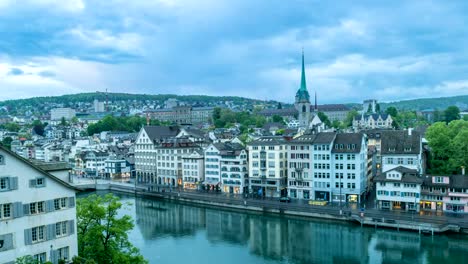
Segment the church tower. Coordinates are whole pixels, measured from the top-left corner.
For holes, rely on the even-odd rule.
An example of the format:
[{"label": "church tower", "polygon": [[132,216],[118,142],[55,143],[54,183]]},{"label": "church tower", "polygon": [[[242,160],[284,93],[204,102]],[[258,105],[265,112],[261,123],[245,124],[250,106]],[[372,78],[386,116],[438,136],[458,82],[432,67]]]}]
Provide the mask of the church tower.
[{"label": "church tower", "polygon": [[302,63],[301,84],[299,89],[296,93],[295,100],[295,107],[298,112],[299,126],[302,128],[306,128],[308,127],[311,120],[311,107],[310,98],[306,85],[305,69],[304,60],[304,52],[302,52]]}]

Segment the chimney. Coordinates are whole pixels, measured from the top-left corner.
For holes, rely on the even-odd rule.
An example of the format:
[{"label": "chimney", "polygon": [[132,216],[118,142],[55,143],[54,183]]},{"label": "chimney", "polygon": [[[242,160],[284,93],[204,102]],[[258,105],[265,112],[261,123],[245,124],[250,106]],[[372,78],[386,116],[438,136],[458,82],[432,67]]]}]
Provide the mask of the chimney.
[{"label": "chimney", "polygon": [[408,135],[411,136],[412,134],[412,132],[413,128],[408,128]]}]

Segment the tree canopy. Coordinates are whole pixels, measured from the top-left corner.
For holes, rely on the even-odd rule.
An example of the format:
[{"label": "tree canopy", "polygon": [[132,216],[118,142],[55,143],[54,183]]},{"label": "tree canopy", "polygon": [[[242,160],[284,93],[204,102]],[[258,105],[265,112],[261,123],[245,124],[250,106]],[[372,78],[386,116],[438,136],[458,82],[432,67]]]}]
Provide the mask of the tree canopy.
[{"label": "tree canopy", "polygon": [[[133,229],[134,225],[132,218],[128,214],[118,218],[118,212],[123,206],[119,198],[111,194],[100,196],[95,194],[77,200],[78,247],[79,258],[88,262],[92,261],[102,264],[120,263],[125,264],[134,264],[147,263],[136,247],[134,247],[128,239],[128,232]],[[76,262],[83,263],[87,262],[82,262],[77,260]]]},{"label": "tree canopy", "polygon": [[444,122],[436,122],[427,129],[426,138],[428,140],[431,152],[429,172],[433,174],[446,174],[459,173],[461,166],[468,167],[468,121],[462,120],[455,120],[447,124]]},{"label": "tree canopy", "polygon": [[450,106],[444,111],[444,115],[446,123],[450,123],[451,121],[460,119],[460,111],[458,107],[454,106]]},{"label": "tree canopy", "polygon": [[213,123],[216,128],[232,127],[235,123],[239,123],[241,126],[241,132],[245,131],[249,126],[262,127],[266,122],[266,118],[256,113],[259,111],[254,111],[254,113],[250,113],[246,111],[238,112],[233,112],[232,110],[223,108],[223,109],[219,108],[215,108],[213,114]]},{"label": "tree canopy", "polygon": [[[140,130],[142,126],[146,125],[147,121],[146,118],[142,117],[135,116],[131,117],[116,117],[109,115],[98,122],[94,124],[90,124],[87,129],[88,135],[91,135],[105,131],[119,131],[136,132]],[[150,125],[169,125],[169,122],[161,122],[158,120],[151,120]]]}]

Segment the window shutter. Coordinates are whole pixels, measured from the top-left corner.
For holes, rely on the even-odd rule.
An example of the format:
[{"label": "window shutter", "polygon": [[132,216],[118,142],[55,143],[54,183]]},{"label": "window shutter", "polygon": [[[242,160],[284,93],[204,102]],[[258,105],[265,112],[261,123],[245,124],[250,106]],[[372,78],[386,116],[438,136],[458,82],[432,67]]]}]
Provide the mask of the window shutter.
[{"label": "window shutter", "polygon": [[22,217],[23,215],[23,207],[21,202],[17,202],[13,203],[13,217],[15,218]]},{"label": "window shutter", "polygon": [[69,197],[69,203],[68,204],[70,208],[74,207],[75,205],[75,197]]},{"label": "window shutter", "polygon": [[30,213],[30,204],[23,204],[23,215],[29,215]]},{"label": "window shutter", "polygon": [[31,188],[36,186],[36,179],[31,179],[29,182],[29,187],[31,187]]},{"label": "window shutter", "polygon": [[0,249],[0,252],[9,250],[14,248],[13,243],[13,235],[11,232],[10,234],[0,235],[0,240],[3,240],[3,245]]},{"label": "window shutter", "polygon": [[69,235],[73,235],[74,233],[75,226],[74,225],[74,220],[70,220],[69,222],[68,220],[69,226]]},{"label": "window shutter", "polygon": [[46,208],[46,212],[50,212],[54,211],[54,200],[47,200],[46,202],[45,200]]},{"label": "window shutter", "polygon": [[25,245],[31,245],[32,243],[32,229],[25,229],[24,232],[24,241]]},{"label": "window shutter", "polygon": [[51,224],[47,225],[46,229],[47,237],[46,235],[47,240],[50,240],[55,239],[56,231],[56,224],[54,223],[55,224]]},{"label": "window shutter", "polygon": [[9,177],[9,189],[12,190],[17,190],[18,188],[18,177]]}]

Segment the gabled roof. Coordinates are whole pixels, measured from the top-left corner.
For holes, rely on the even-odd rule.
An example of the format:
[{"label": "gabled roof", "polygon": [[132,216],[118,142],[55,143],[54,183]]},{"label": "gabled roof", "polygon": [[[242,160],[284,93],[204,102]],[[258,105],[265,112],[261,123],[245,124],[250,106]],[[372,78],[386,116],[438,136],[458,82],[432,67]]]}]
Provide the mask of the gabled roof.
[{"label": "gabled roof", "polygon": [[174,137],[180,132],[180,128],[176,126],[144,126],[143,128],[147,134],[150,139],[154,142],[154,141],[158,141],[164,138]]},{"label": "gabled roof", "polygon": [[332,153],[359,153],[361,150],[361,146],[363,135],[362,133],[338,133],[340,134],[336,134],[336,136],[335,140],[333,144]]},{"label": "gabled roof", "polygon": [[66,182],[55,176],[38,166],[37,166],[28,160],[15,153],[1,144],[0,145],[0,150],[2,150],[13,157],[22,162],[27,166],[28,166],[34,169],[47,177],[60,184],[67,188],[72,189],[77,191],[82,190]]},{"label": "gabled roof", "polygon": [[335,138],[336,134],[335,132],[320,132],[322,133],[312,134],[305,134],[290,141],[288,142],[291,144],[298,144],[296,143],[303,144],[328,144],[332,143]]},{"label": "gabled roof", "polygon": [[[376,182],[396,182],[411,183],[422,184],[424,179],[418,176],[418,171],[416,170],[407,168],[402,166],[399,166],[395,168],[387,171],[374,178],[375,183]],[[391,179],[386,178],[387,174],[388,173],[392,171],[396,171],[402,174],[402,176],[401,180],[397,179],[389,178]]]},{"label": "gabled roof", "polygon": [[420,150],[421,134],[416,131],[412,131],[410,136],[408,131],[404,130],[399,130],[395,131],[381,131],[381,154],[383,155],[388,154],[386,155],[397,154],[419,154]]},{"label": "gabled roof", "polygon": [[249,146],[261,146],[259,145],[267,146],[282,145],[287,143],[286,139],[284,137],[280,136],[263,136],[265,137],[261,137],[258,139],[248,143]]}]

